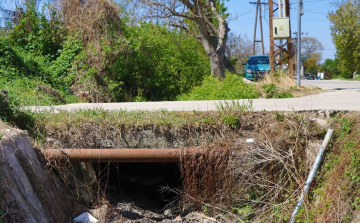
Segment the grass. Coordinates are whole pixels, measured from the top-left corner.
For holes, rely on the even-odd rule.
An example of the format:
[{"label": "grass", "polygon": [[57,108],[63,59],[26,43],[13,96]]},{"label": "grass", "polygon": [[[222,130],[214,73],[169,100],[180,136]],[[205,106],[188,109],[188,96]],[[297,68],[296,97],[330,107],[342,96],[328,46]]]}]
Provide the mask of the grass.
[{"label": "grass", "polygon": [[360,75],[357,76],[353,79],[351,79],[349,80],[360,81]]},{"label": "grass", "polygon": [[360,208],[360,145],[359,134],[360,120],[357,114],[341,114],[333,118],[332,128],[335,128],[335,133],[327,151],[326,157],[313,185],[309,195],[309,199],[306,204],[307,208],[302,209],[297,219],[302,222],[353,222]]},{"label": "grass", "polygon": [[238,111],[242,112],[247,111],[254,111],[253,102],[250,98],[246,104],[245,102],[241,103],[237,100],[225,101],[220,101],[220,102],[216,104],[217,109],[220,113],[225,112],[234,111]]},{"label": "grass", "polygon": [[225,102],[219,110],[220,111],[200,112],[195,111],[187,112],[180,112],[163,110],[155,111],[129,111],[123,110],[119,111],[93,110],[81,110],[74,112],[61,111],[60,113],[56,114],[48,112],[40,113],[31,113],[34,118],[40,125],[55,126],[61,125],[76,126],[81,126],[84,122],[97,123],[103,125],[120,125],[133,127],[150,125],[153,126],[171,126],[175,128],[187,126],[195,126],[204,125],[215,126],[223,124],[220,120],[221,120],[230,113],[234,114],[236,116],[241,116],[241,114],[251,108],[251,103],[242,105],[235,102],[235,107]]}]

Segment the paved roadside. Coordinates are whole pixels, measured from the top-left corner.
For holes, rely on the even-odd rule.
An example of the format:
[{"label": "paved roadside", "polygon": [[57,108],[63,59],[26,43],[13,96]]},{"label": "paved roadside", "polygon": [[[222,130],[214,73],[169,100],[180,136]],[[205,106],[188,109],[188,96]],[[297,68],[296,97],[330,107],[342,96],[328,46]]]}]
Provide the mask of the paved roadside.
[{"label": "paved roadside", "polygon": [[360,81],[353,81],[335,80],[301,80],[301,85],[310,86],[319,87],[326,90],[341,91],[355,91],[360,92]]},{"label": "paved roadside", "polygon": [[[302,80],[302,85],[310,85],[320,87],[331,91],[298,98],[276,99],[256,99],[252,100],[254,111],[295,111],[318,110],[343,110],[360,111],[360,82],[352,81],[328,81],[324,80],[320,81],[308,80]],[[200,111],[205,111],[216,110],[216,105],[222,101],[166,101],[164,102],[138,102],[116,103],[82,103],[54,106],[26,107],[31,110],[39,112],[44,111],[49,111],[56,112],[60,110],[72,111],[82,109],[93,109],[116,110],[125,110],[129,111],[136,110],[147,110],[151,111],[164,109],[170,111],[191,111],[195,110]],[[249,100],[245,99],[238,102],[247,104]]]}]

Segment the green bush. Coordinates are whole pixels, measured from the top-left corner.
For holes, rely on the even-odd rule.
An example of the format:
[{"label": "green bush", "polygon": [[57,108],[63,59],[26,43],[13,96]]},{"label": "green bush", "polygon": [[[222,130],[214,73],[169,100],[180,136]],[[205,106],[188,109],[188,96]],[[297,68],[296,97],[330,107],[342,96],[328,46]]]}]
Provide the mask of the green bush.
[{"label": "green bush", "polygon": [[[48,104],[54,104],[63,103],[67,100],[74,101],[74,97],[71,97],[70,87],[75,78],[70,73],[71,64],[82,45],[81,40],[71,36],[65,36],[65,33],[61,26],[53,7],[44,7],[50,13],[46,15],[38,11],[34,0],[26,2],[24,8],[20,9],[23,13],[19,18],[18,24],[10,31],[9,36],[0,36],[0,85],[5,89],[9,90],[9,94],[16,95],[16,100],[22,100],[21,105]],[[66,100],[59,100],[64,97]]]},{"label": "green bush", "polygon": [[[43,11],[38,10],[34,0],[30,0],[25,3],[23,8],[17,9],[22,12],[17,23],[6,37],[0,37],[0,77],[2,81],[2,85],[8,88],[15,88],[20,100],[26,94],[29,101],[23,100],[23,105],[36,104],[53,104],[64,103],[58,96],[52,97],[59,93],[66,103],[76,100],[69,95],[84,91],[88,91],[91,97],[101,101],[153,101],[176,100],[179,95],[188,93],[194,86],[198,86],[202,83],[204,76],[210,75],[210,64],[203,47],[198,40],[180,30],[172,29],[167,26],[143,22],[136,26],[128,25],[126,16],[122,15],[121,32],[116,32],[111,29],[99,31],[99,36],[92,41],[87,40],[81,31],[75,31],[67,30],[63,27],[59,16],[51,5],[43,5]],[[37,93],[34,89],[41,88],[34,83],[38,83],[51,91],[49,97],[42,94],[32,96],[28,94]],[[26,85],[23,81],[13,82],[17,79],[32,80],[22,89],[13,86]],[[227,98],[229,95],[224,95],[220,98]],[[231,98],[241,98],[236,95]]]},{"label": "green bush", "polygon": [[109,75],[115,83],[122,83],[116,90],[116,100],[120,101],[145,100],[149,101],[172,100],[176,100],[177,95],[188,92],[194,86],[200,85],[204,75],[210,73],[210,65],[203,48],[197,40],[185,33],[180,32],[176,30],[169,30],[167,26],[162,26],[149,23],[142,23],[137,27],[124,27],[124,34],[128,44],[125,50],[121,52],[114,64],[110,69],[111,73]]},{"label": "green bush", "polygon": [[10,79],[22,77],[26,74],[32,73],[31,72],[28,68],[24,62],[23,58],[22,58],[14,51],[9,42],[6,38],[0,37],[0,74],[2,78],[8,78]]},{"label": "green bush", "polygon": [[276,85],[277,84],[266,84],[261,87],[264,89],[266,96],[266,98],[291,98],[295,97],[290,93],[285,91],[279,91],[279,90]]},{"label": "green bush", "polygon": [[77,101],[74,96],[70,96],[55,90],[51,88],[51,86],[42,82],[38,80],[33,79],[25,78],[10,80],[6,80],[0,77],[0,89],[5,89],[8,93],[8,98],[11,99],[11,103],[20,106],[45,105],[50,105],[63,104],[67,102],[75,102]]},{"label": "green bush", "polygon": [[22,47],[27,51],[34,54],[52,57],[57,54],[59,49],[61,48],[62,36],[64,31],[61,27],[59,16],[56,13],[55,8],[45,4],[43,10],[48,12],[48,16],[44,13],[37,10],[36,4],[36,0],[30,0],[25,2],[24,8],[19,8],[16,10],[21,11],[18,24],[14,26],[13,30],[10,34],[10,40],[12,40],[13,44]]},{"label": "green bush", "polygon": [[6,121],[8,116],[10,116],[12,112],[12,110],[9,103],[7,96],[2,92],[0,92],[0,118],[1,120],[5,120]]},{"label": "green bush", "polygon": [[206,76],[203,81],[201,85],[192,89],[188,94],[184,94],[178,97],[178,100],[220,100],[243,99],[251,99],[258,98],[261,94],[255,87],[254,85],[245,83],[242,78],[235,74],[227,73],[225,79],[221,81],[211,76]]}]

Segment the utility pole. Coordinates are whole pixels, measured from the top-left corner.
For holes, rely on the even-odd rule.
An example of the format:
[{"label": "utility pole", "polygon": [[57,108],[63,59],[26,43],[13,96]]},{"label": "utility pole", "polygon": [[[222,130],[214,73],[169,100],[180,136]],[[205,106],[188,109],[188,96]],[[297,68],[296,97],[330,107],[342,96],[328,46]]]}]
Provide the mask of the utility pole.
[{"label": "utility pole", "polygon": [[298,24],[297,41],[297,86],[300,86],[300,76],[301,60],[301,16],[304,14],[303,9],[303,2],[302,0],[298,0]]},{"label": "utility pole", "polygon": [[275,62],[274,47],[273,29],[273,19],[274,9],[273,0],[269,0],[269,26],[270,32],[269,30],[270,36],[270,52],[269,56],[270,62],[270,75],[273,76],[275,72],[275,65],[274,60]]},{"label": "utility pole", "polygon": [[[295,73],[294,60],[294,56],[295,54],[291,37],[291,29],[290,30],[290,36],[288,40],[287,41],[287,48],[288,58],[287,56],[288,62],[288,74],[293,77]],[[290,19],[290,4],[289,0],[287,0],[286,7],[286,12]],[[284,59],[284,57],[281,58]],[[291,26],[289,27],[291,28]]]},{"label": "utility pole", "polygon": [[[259,0],[256,1],[258,2],[250,2],[250,4],[256,4],[256,11],[255,24],[254,29],[253,46],[253,55],[255,55],[255,47],[257,42],[261,42],[262,50],[262,54],[265,54],[264,49],[263,33],[262,22],[262,14],[261,5],[264,4],[269,4],[267,3],[261,3],[261,1]],[[257,26],[257,20],[259,16],[260,29],[261,39],[262,40],[256,40]]]},{"label": "utility pole", "polygon": [[[290,76],[294,76],[294,60],[293,62],[294,55],[293,46],[291,37],[290,14],[290,7],[289,0],[279,0],[277,4],[273,0],[269,0],[269,18],[270,40],[270,67],[271,69],[270,74],[273,75],[275,70],[275,65],[274,61],[276,60],[278,65],[284,65],[288,66],[288,73]],[[278,17],[274,17],[274,12],[278,11],[279,15]],[[279,39],[280,44],[275,44],[275,39]],[[274,21],[277,23],[274,25]],[[282,41],[286,40],[285,43]],[[274,36],[275,32],[277,34]],[[276,50],[274,49],[276,45]]]}]

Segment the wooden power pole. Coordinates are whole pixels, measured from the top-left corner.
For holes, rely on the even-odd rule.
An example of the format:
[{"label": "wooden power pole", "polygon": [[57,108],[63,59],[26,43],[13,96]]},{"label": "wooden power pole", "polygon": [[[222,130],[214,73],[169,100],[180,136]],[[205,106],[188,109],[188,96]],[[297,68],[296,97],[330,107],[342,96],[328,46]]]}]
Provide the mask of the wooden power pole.
[{"label": "wooden power pole", "polygon": [[[262,52],[263,56],[265,54],[264,47],[263,35],[262,18],[262,12],[261,5],[264,4],[269,4],[267,3],[263,3],[259,0],[256,1],[258,2],[250,2],[250,4],[256,4],[256,10],[255,25],[254,29],[253,46],[253,53],[251,54],[255,55],[256,44],[257,42],[261,42]],[[260,31],[261,39],[262,40],[256,40],[257,28],[257,20],[259,16]]]}]

